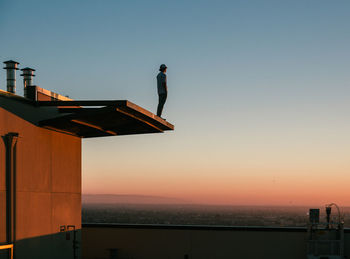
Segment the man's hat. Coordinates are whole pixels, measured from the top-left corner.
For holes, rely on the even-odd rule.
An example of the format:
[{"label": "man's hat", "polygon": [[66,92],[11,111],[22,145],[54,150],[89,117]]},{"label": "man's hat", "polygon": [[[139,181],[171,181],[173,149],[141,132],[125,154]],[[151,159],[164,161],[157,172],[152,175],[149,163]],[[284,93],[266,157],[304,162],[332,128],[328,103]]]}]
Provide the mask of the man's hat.
[{"label": "man's hat", "polygon": [[163,70],[167,68],[168,67],[164,64],[161,64],[159,70]]}]

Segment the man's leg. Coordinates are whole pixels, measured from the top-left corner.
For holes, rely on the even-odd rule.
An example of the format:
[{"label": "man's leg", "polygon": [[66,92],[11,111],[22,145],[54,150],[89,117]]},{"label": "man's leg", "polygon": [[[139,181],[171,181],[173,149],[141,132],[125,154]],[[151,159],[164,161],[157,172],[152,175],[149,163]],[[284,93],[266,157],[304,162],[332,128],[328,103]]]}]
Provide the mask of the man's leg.
[{"label": "man's leg", "polygon": [[157,116],[159,116],[160,117],[162,113],[163,107],[165,103],[167,98],[167,94],[160,94],[159,97],[159,101],[157,111]]}]

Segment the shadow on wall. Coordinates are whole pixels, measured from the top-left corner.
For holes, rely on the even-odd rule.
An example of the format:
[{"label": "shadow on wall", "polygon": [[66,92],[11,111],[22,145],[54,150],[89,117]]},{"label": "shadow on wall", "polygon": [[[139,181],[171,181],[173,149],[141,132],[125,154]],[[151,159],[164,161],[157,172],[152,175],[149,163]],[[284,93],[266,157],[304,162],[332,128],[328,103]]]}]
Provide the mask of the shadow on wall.
[{"label": "shadow on wall", "polygon": [[243,259],[299,259],[306,258],[306,240],[307,234],[306,229],[294,229],[234,227],[194,226],[129,225],[97,224],[84,224],[82,228],[82,259],[89,259],[190,259],[230,259],[234,258]]},{"label": "shadow on wall", "polygon": [[[74,231],[68,231],[50,235],[46,235],[37,237],[29,238],[16,241],[14,248],[14,255],[16,259],[26,259],[30,258],[41,259],[60,259],[65,258],[70,259],[76,259],[81,258],[81,230]],[[0,259],[9,259],[9,250],[0,250]]]}]

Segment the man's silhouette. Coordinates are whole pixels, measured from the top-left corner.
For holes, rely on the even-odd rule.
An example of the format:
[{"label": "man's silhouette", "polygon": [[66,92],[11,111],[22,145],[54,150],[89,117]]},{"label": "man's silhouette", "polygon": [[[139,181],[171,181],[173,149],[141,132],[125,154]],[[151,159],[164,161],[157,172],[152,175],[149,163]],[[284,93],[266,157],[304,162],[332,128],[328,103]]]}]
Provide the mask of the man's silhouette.
[{"label": "man's silhouette", "polygon": [[157,116],[161,117],[162,111],[167,98],[167,77],[165,73],[166,73],[167,67],[165,64],[162,64],[159,69],[160,72],[158,73],[157,78],[157,86],[159,98],[159,101],[157,111]]}]

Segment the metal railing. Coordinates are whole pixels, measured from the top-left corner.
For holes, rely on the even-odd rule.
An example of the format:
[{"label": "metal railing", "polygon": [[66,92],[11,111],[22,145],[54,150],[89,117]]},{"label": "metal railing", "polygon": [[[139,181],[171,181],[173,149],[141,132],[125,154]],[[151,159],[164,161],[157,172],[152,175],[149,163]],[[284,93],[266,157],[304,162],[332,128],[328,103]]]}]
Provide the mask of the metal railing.
[{"label": "metal railing", "polygon": [[0,245],[0,250],[3,250],[10,249],[10,259],[13,259],[13,244],[8,244],[4,245]]}]

